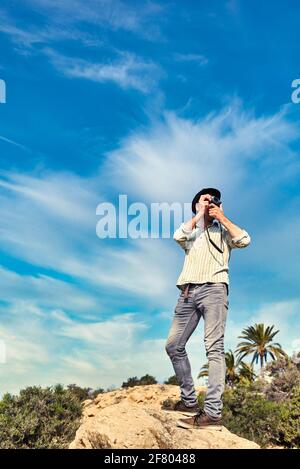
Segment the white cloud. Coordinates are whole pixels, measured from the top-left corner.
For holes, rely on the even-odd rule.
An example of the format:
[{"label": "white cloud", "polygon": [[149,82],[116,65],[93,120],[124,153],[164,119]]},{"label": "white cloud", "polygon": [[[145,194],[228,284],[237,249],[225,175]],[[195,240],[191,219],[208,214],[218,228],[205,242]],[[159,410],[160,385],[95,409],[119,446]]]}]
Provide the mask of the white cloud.
[{"label": "white cloud", "polygon": [[[5,313],[7,325],[0,327],[0,335],[5,341],[7,353],[7,363],[1,365],[0,385],[2,391],[17,392],[21,388],[31,384],[52,385],[59,382],[65,384],[76,383],[83,386],[108,388],[112,383],[119,386],[130,376],[141,376],[147,373],[153,374],[160,382],[174,374],[171,362],[165,351],[165,338],[152,339],[145,336],[146,332],[151,326],[151,319],[140,313],[130,313],[112,316],[108,319],[95,322],[85,323],[71,318],[62,311],[58,313],[54,310],[47,317],[38,315],[32,309],[29,304],[22,309],[22,315],[13,309],[6,308]],[[205,361],[204,344],[198,329],[189,342],[187,348],[190,355],[195,379],[200,368]],[[22,318],[26,315],[26,322]],[[9,372],[13,369],[14,373]]]},{"label": "white cloud", "polygon": [[[223,193],[224,210],[233,220],[249,229],[253,239],[250,254],[240,253],[237,269],[244,268],[246,273],[239,277],[239,288],[249,284],[249,265],[253,275],[266,269],[282,281],[283,287],[295,279],[298,254],[293,245],[298,224],[295,214],[296,200],[282,199],[283,189],[296,179],[299,171],[298,157],[290,147],[297,136],[297,125],[290,123],[285,113],[257,118],[234,103],[231,109],[195,121],[179,118],[172,112],[163,113],[161,121],[153,119],[151,129],[135,132],[121,142],[119,149],[108,154],[105,162],[93,177],[62,173],[34,172],[30,176],[13,172],[4,173],[0,185],[1,248],[9,254],[34,265],[37,272],[40,268],[56,271],[56,277],[68,275],[72,283],[52,278],[51,274],[22,275],[3,269],[3,294],[8,304],[6,318],[10,319],[0,331],[8,344],[8,357],[15,357],[17,374],[11,377],[7,363],[3,370],[3,388],[10,389],[32,383],[52,384],[58,381],[105,387],[134,375],[150,373],[162,380],[174,373],[163,349],[165,338],[161,338],[157,321],[163,321],[165,327],[167,317],[165,313],[151,315],[152,310],[166,311],[173,307],[177,293],[175,283],[184,254],[172,240],[100,240],[96,235],[96,207],[104,198],[103,193],[114,199],[118,193],[128,193],[130,200],[147,202],[188,202],[201,187],[211,185],[219,186]],[[235,348],[241,328],[257,321],[270,322],[280,329],[278,340],[287,349],[292,350],[292,344],[299,339],[299,330],[296,326],[294,299],[289,297],[266,305],[242,308],[236,296],[237,305],[230,313],[226,337],[227,347]],[[135,305],[142,301],[146,304],[141,314],[113,314],[98,306],[102,299],[114,302],[117,311],[126,307],[129,296],[134,294]],[[190,343],[194,373],[198,372],[205,359],[201,335]],[[290,230],[283,222],[283,212],[296,231]],[[71,317],[65,311],[75,311]],[[23,348],[27,350],[25,354],[18,352]],[[111,316],[104,321],[104,313]],[[274,210],[280,203],[281,210]]]},{"label": "white cloud", "polygon": [[175,53],[174,56],[175,60],[185,62],[190,62],[195,63],[201,66],[203,66],[207,64],[208,63],[208,59],[205,56],[201,54],[189,53]]},{"label": "white cloud", "polygon": [[136,315],[132,313],[126,313],[128,314],[116,315],[108,320],[96,323],[94,322],[87,323],[71,322],[64,324],[59,333],[64,336],[72,338],[81,341],[86,341],[90,347],[96,346],[97,348],[102,347],[106,348],[108,346],[112,351],[114,348],[116,343],[120,343],[124,349],[132,342],[132,338],[141,330],[145,329],[147,325],[140,321],[136,321]]},{"label": "white cloud", "polygon": [[[155,301],[162,297],[170,281],[168,271],[174,260],[172,256],[172,248],[162,240],[126,240],[124,249],[117,245],[98,238],[95,231],[97,219],[95,211],[100,199],[97,190],[97,185],[101,186],[101,180],[95,181],[66,174],[45,174],[39,177],[19,175],[13,173],[0,182],[2,188],[0,213],[2,218],[2,247],[15,256],[30,263],[68,275],[75,281],[86,281],[92,287],[106,286],[150,297]],[[161,250],[170,258],[168,264],[162,263]],[[153,298],[153,290],[157,292]],[[145,268],[145,258],[147,263]]]},{"label": "white cloud", "polygon": [[[160,382],[174,374],[171,362],[165,350],[166,337],[152,338],[147,335],[154,326],[152,318],[142,313],[129,313],[113,315],[106,319],[87,322],[70,317],[63,311],[52,310],[48,315],[38,314],[34,306],[28,304],[21,310],[17,307],[2,308],[2,314],[5,318],[6,325],[0,327],[0,337],[5,341],[7,353],[7,363],[1,366],[1,389],[15,392],[21,387],[34,383],[49,385],[59,382],[65,384],[76,383],[83,386],[106,388],[112,384],[119,386],[130,376],[141,376],[148,373],[156,377]],[[231,316],[235,316],[235,320],[229,319],[225,335],[226,350],[236,347],[242,328],[257,322],[263,322],[267,325],[274,325],[280,329],[277,340],[281,343],[284,349],[290,353],[296,349],[289,347],[297,342],[297,331],[294,325],[300,300],[261,305],[248,319],[242,319],[243,311],[230,311]],[[197,376],[201,367],[206,361],[203,333],[203,319],[201,319],[199,325],[187,344],[187,351],[190,359],[194,381],[198,384]],[[281,321],[284,314],[286,321]],[[155,315],[155,321],[160,320]],[[171,326],[171,315],[169,325]],[[14,373],[9,372],[13,369]]]},{"label": "white cloud", "polygon": [[22,174],[11,172],[6,173],[2,172],[3,177],[0,181],[0,187],[6,190],[6,194],[15,193],[17,198],[18,194],[20,203],[27,201],[35,206],[36,210],[46,211],[47,218],[54,217],[60,219],[67,223],[71,220],[73,223],[84,227],[90,221],[89,214],[89,207],[97,201],[97,196],[95,184],[92,179],[86,180],[71,173],[64,172],[58,173],[45,172],[40,178],[33,175]]},{"label": "white cloud", "polygon": [[79,42],[87,46],[101,46],[104,44],[97,38],[95,38],[86,32],[77,30],[71,26],[63,28],[48,21],[46,26],[39,26],[36,24],[23,26],[17,21],[16,16],[12,17],[8,12],[0,9],[0,32],[1,32],[7,35],[15,46],[17,51],[23,55],[27,55],[31,53],[41,45],[52,44],[65,40],[71,40]]},{"label": "white cloud", "polygon": [[[29,53],[34,49],[38,51],[37,47],[42,44],[49,45],[66,40],[76,41],[87,47],[103,47],[106,43],[99,36],[99,30],[124,31],[136,34],[144,39],[152,41],[157,40],[163,40],[163,36],[159,26],[159,15],[165,7],[157,3],[150,1],[132,6],[119,0],[24,0],[22,7],[38,13],[35,17],[35,22],[23,24],[22,17],[18,17],[18,12],[14,11],[12,16],[9,9],[0,8],[0,32],[7,34],[16,46],[18,51],[23,54]],[[86,31],[85,25],[89,25],[90,32]]]},{"label": "white cloud", "polygon": [[67,357],[67,356],[62,358],[62,361],[65,363],[66,367],[76,370],[76,372],[81,374],[90,376],[91,373],[97,373],[97,368],[94,366],[89,362],[82,360],[78,359],[78,357]]},{"label": "white cloud", "polygon": [[256,324],[263,323],[266,327],[274,325],[274,330],[279,330],[278,334],[274,337],[273,342],[278,342],[289,355],[298,350],[298,344],[300,337],[300,330],[298,326],[298,314],[300,303],[300,298],[293,299],[283,299],[282,301],[263,303],[257,306],[252,313],[245,307],[238,310],[234,309],[229,311],[225,338],[226,348],[234,351],[237,345],[242,340],[238,338],[241,334],[242,330],[247,327]]},{"label": "white cloud", "polygon": [[[285,260],[281,254],[283,248],[286,252],[286,257],[296,259],[292,243],[286,241],[294,236],[282,222],[282,211],[275,211],[272,216],[272,224],[260,224],[267,219],[275,199],[278,187],[287,184],[297,173],[297,157],[289,147],[296,135],[296,126],[290,123],[284,114],[257,119],[237,106],[195,122],[187,119],[178,118],[174,113],[164,113],[165,120],[154,122],[148,132],[138,132],[123,140],[119,149],[108,154],[106,162],[93,177],[82,177],[67,173],[37,173],[29,176],[15,173],[5,173],[0,183],[2,247],[15,256],[39,266],[56,270],[60,273],[69,275],[76,281],[86,281],[91,286],[109,286],[161,301],[176,279],[176,271],[179,271],[182,254],[173,241],[163,240],[123,240],[122,244],[97,238],[95,230],[97,220],[95,210],[99,202],[103,200],[102,192],[108,194],[125,193],[133,200],[149,203],[155,201],[188,202],[201,186],[214,185],[222,189],[225,213],[249,229],[254,241],[251,248],[254,255],[246,257],[254,269],[256,263],[281,271],[287,282],[290,269],[285,268]],[[294,220],[296,202],[282,199],[281,206],[287,216]],[[256,167],[255,178],[248,180],[249,168],[254,163]],[[267,180],[273,162],[277,171]],[[174,293],[170,293],[162,307],[167,307]],[[279,251],[276,247],[281,239],[286,239]],[[240,255],[240,265],[244,262]]]},{"label": "white cloud", "polygon": [[132,88],[145,93],[150,92],[154,87],[157,80],[164,74],[159,66],[148,60],[142,59],[133,53],[119,51],[116,59],[101,63],[93,62],[79,58],[67,57],[48,49],[44,51],[48,56],[53,64],[60,72],[69,77],[77,78],[81,78],[101,83],[112,82],[125,89]]},{"label": "white cloud", "polygon": [[[150,1],[144,2],[140,4],[131,5],[120,0],[66,0],[62,1],[58,0],[26,0],[27,4],[51,18],[53,22],[62,25],[66,23],[86,23],[116,30],[120,29],[137,33],[148,36],[143,30],[148,20],[149,24],[164,8],[161,4]],[[147,26],[152,33],[159,33],[158,28]]]},{"label": "white cloud", "polygon": [[[165,7],[152,1],[131,6],[119,0],[66,0],[62,1],[34,0],[27,0],[23,6],[35,10],[39,13],[35,18],[36,22],[23,24],[22,19],[16,13],[12,16],[8,10],[0,8],[0,32],[7,35],[15,46],[15,50],[23,55],[36,54],[43,54],[62,73],[66,76],[86,79],[100,83],[112,82],[125,89],[135,89],[143,93],[148,93],[154,90],[159,79],[166,75],[161,68],[151,60],[140,57],[132,52],[120,50],[113,46],[113,41],[105,39],[105,34],[100,34],[107,29],[113,32],[123,30],[133,33],[144,39],[164,41],[158,24],[159,14]],[[58,48],[63,41],[66,45],[69,41],[74,41],[85,48],[100,48],[104,53],[109,55],[109,60],[97,61],[87,59],[88,54],[84,53],[81,57],[70,57],[53,49]],[[90,31],[86,32],[86,23]]]},{"label": "white cloud", "polygon": [[[64,308],[78,313],[83,312],[91,311],[96,309],[99,302],[90,294],[84,293],[76,286],[64,281],[46,275],[38,274],[37,276],[29,275],[22,275],[4,268],[0,266],[0,274],[1,278],[0,289],[1,301],[17,303],[17,310],[22,312],[23,306],[35,304],[35,308]],[[34,310],[38,313],[38,309]]]},{"label": "white cloud", "polygon": [[22,149],[26,149],[26,147],[25,147],[21,144],[5,137],[1,135],[0,136],[0,140],[5,141],[3,142],[8,143],[16,146]]},{"label": "white cloud", "polygon": [[[298,163],[298,157],[289,148],[289,143],[297,138],[297,127],[286,119],[282,113],[269,117],[256,118],[249,112],[244,111],[238,103],[233,103],[232,106],[217,114],[212,114],[196,121],[180,118],[172,112],[164,112],[162,119],[146,131],[140,131],[125,139],[120,149],[113,151],[109,156],[106,171],[116,184],[119,190],[147,200],[174,201],[188,201],[194,194],[196,188],[208,185],[221,186],[229,206],[233,206],[237,193],[240,200],[239,209],[243,208],[244,200],[251,195],[253,190],[259,190],[260,197],[269,191],[271,186],[279,183],[277,178],[281,177],[283,183],[293,165]],[[249,165],[257,164],[257,178],[248,181]],[[271,165],[275,165],[278,172],[261,187],[261,181],[271,172]],[[248,183],[248,190],[243,189]]]}]

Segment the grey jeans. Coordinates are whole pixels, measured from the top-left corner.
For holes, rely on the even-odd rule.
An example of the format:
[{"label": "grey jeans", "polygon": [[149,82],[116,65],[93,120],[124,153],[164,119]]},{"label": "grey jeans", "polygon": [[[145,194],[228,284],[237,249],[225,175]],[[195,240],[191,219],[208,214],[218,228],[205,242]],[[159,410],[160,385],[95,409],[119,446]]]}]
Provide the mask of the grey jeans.
[{"label": "grey jeans", "polygon": [[222,396],[224,391],[226,367],[225,364],[224,341],[224,333],[228,307],[228,292],[226,283],[204,283],[194,285],[190,287],[188,296],[185,300],[183,290],[181,293],[178,300],[170,330],[165,347],[167,353],[171,359],[176,376],[180,386],[181,396],[182,401],[188,406],[192,406],[196,404],[197,400],[192,377],[190,364],[185,347],[188,340],[196,328],[202,315],[204,322],[204,341],[209,367],[209,374],[207,391],[205,397],[204,410],[206,414],[213,418],[219,418],[223,407]]}]

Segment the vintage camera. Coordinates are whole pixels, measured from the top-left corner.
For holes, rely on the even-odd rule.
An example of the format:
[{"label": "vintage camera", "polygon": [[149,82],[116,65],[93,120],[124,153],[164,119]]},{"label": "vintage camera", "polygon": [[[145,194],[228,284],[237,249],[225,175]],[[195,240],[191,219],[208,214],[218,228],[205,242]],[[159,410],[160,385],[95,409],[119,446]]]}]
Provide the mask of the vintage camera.
[{"label": "vintage camera", "polygon": [[212,196],[210,202],[210,204],[213,204],[219,206],[221,205],[221,201],[218,197],[214,196]]}]

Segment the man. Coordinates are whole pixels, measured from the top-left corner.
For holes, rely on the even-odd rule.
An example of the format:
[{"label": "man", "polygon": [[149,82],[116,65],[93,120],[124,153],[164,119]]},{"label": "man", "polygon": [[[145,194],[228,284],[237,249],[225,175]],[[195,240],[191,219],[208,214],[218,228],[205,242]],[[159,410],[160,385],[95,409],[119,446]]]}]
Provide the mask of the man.
[{"label": "man", "polygon": [[[190,417],[178,419],[178,426],[185,428],[208,428],[222,429],[221,413],[223,405],[222,400],[225,384],[225,375],[226,371],[224,347],[224,331],[228,308],[229,274],[228,265],[232,248],[243,248],[249,245],[251,239],[247,231],[237,226],[226,217],[223,210],[220,191],[213,188],[205,188],[196,194],[192,202],[192,210],[195,215],[190,221],[181,224],[174,234],[174,238],[185,251],[185,257],[183,269],[176,284],[181,291],[174,314],[173,320],[165,348],[171,360],[180,388],[181,398],[171,410],[181,413]],[[188,340],[197,326],[202,315],[204,322],[204,342],[209,365],[208,387],[205,398],[204,409],[200,411],[191,373],[191,368],[185,347]],[[217,197],[219,203],[215,198],[215,204],[211,203],[212,196]]]}]

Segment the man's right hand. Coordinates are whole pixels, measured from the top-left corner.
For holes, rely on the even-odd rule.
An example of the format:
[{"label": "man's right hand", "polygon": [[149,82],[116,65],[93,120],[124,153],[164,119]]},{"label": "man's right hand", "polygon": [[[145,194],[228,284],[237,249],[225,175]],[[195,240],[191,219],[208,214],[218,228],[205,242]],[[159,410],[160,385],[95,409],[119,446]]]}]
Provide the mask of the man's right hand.
[{"label": "man's right hand", "polygon": [[209,194],[203,194],[205,195],[201,195],[199,201],[196,205],[195,208],[197,213],[196,213],[195,217],[197,220],[197,221],[204,215],[206,206],[209,206],[212,196]]},{"label": "man's right hand", "polygon": [[[195,205],[196,212],[197,212],[195,216],[184,224],[184,228],[188,231],[192,231],[195,227],[196,225],[201,219],[204,215],[207,206],[208,207],[209,206],[211,199],[212,196],[209,194],[205,194],[200,196],[199,202]],[[204,223],[203,221],[203,225],[204,227]]]}]

